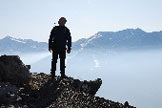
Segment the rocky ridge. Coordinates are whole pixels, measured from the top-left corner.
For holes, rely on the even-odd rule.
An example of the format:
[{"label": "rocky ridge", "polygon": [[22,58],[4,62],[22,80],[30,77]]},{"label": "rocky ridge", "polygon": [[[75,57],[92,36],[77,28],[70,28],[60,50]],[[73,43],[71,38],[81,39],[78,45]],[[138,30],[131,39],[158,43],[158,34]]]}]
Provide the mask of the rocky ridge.
[{"label": "rocky ridge", "polygon": [[75,79],[70,77],[64,79],[59,76],[58,76],[53,79],[51,79],[50,75],[49,75],[42,73],[30,73],[29,66],[27,66],[22,62],[18,56],[10,56],[2,55],[4,56],[0,56],[0,107],[3,108],[9,107],[10,108],[136,108],[132,106],[130,106],[128,102],[125,102],[124,104],[106,99],[96,96],[95,95],[102,83],[102,80],[100,79],[99,78],[93,81],[80,81],[79,79]]}]

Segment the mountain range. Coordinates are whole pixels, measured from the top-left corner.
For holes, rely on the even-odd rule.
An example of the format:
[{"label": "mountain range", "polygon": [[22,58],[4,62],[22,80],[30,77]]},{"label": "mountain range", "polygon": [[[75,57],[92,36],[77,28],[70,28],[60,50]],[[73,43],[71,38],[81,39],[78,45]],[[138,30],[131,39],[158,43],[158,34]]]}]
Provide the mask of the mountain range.
[{"label": "mountain range", "polygon": [[[162,48],[162,31],[154,32],[146,32],[139,28],[135,29],[127,29],[115,32],[98,32],[92,36],[88,38],[83,38],[73,42],[73,47],[71,48],[75,50],[88,49],[136,49],[155,48]],[[48,43],[35,41],[31,39],[19,39],[8,36],[4,37],[6,38],[0,39],[0,52],[4,53],[9,52],[20,52],[24,53],[29,52],[40,52],[47,51]]]},{"label": "mountain range", "polygon": [[79,40],[73,43],[74,49],[132,49],[155,48],[162,48],[162,31],[156,32],[149,32],[151,33],[146,32],[141,29],[137,28],[138,29],[126,29],[121,31],[115,32],[99,32],[89,38],[85,39],[85,38]]},{"label": "mountain range", "polygon": [[16,53],[20,52],[21,53],[25,53],[30,52],[28,53],[33,52],[40,52],[47,51],[47,43],[45,42],[41,42],[35,41],[31,39],[20,39],[14,38],[10,36],[7,36],[2,39],[0,39],[0,52],[3,53],[14,53],[12,52]]}]

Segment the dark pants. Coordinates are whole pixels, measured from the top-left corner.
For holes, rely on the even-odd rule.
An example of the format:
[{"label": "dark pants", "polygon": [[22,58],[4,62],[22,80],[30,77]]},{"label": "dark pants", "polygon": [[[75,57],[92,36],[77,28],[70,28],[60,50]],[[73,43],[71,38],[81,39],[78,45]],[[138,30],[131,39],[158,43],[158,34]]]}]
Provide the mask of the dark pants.
[{"label": "dark pants", "polygon": [[66,68],[65,64],[66,52],[66,50],[62,50],[58,51],[53,51],[52,56],[52,61],[51,66],[52,64],[51,68],[52,66],[51,73],[51,74],[55,76],[56,66],[58,57],[59,55],[60,61],[60,69],[61,73],[60,71],[61,75],[61,76],[65,76],[65,66]]}]

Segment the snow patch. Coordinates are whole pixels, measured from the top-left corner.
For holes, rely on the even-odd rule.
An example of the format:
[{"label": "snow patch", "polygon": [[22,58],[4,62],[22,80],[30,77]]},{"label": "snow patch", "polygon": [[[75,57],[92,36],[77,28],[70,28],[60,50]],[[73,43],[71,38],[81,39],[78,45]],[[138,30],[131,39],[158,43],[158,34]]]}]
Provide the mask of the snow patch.
[{"label": "snow patch", "polygon": [[82,43],[81,46],[82,48],[81,49],[85,47],[87,45],[93,40],[102,36],[102,35],[98,33],[94,35],[95,36],[90,37],[86,43]]},{"label": "snow patch", "polygon": [[11,40],[22,43],[27,43],[19,39],[14,38],[10,38]]}]

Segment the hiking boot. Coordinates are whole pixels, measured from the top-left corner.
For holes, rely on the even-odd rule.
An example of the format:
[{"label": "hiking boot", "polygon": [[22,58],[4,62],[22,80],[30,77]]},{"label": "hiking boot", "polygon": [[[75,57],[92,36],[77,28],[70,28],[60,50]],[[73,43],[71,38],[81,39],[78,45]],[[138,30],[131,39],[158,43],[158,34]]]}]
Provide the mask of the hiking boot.
[{"label": "hiking boot", "polygon": [[51,78],[54,79],[55,77],[55,72],[51,72]]},{"label": "hiking boot", "polygon": [[67,78],[69,77],[65,75],[61,75],[61,78]]},{"label": "hiking boot", "polygon": [[56,76],[52,75],[51,74],[51,79],[55,79]]}]

